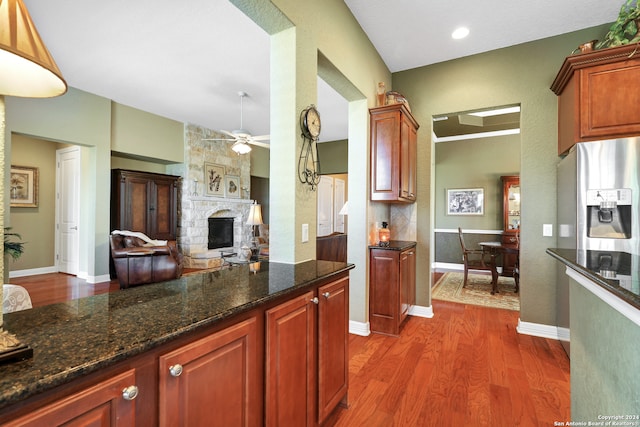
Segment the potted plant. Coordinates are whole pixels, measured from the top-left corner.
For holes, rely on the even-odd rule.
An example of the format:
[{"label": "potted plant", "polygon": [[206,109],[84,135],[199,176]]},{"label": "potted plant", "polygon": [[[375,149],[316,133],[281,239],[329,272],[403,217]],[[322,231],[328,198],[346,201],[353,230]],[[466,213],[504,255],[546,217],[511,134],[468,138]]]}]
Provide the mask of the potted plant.
[{"label": "potted plant", "polygon": [[8,283],[9,275],[9,271],[8,262],[10,257],[14,260],[18,259],[22,255],[24,251],[24,242],[14,239],[21,239],[21,236],[17,233],[11,232],[11,227],[5,227],[4,238],[4,278],[3,276],[4,283]]},{"label": "potted plant", "polygon": [[640,4],[639,0],[627,0],[622,6],[617,19],[613,24],[603,40],[596,45],[597,49],[613,47],[640,42]]}]

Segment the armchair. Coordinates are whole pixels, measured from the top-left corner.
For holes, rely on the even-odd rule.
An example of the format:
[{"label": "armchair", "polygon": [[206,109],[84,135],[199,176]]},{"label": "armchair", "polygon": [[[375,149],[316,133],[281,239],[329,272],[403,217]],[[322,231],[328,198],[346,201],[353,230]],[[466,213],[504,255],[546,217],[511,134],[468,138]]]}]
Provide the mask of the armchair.
[{"label": "armchair", "polygon": [[110,234],[110,241],[111,253],[116,273],[121,289],[137,285],[159,282],[175,279],[181,276],[183,268],[183,260],[175,241],[167,241],[165,245],[152,246],[139,237],[119,234]]}]

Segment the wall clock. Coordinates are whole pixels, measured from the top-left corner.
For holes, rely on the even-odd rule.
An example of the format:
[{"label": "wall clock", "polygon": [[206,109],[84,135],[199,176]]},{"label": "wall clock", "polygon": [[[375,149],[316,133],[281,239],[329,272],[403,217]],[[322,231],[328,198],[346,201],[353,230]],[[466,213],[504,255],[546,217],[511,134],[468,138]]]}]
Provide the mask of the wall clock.
[{"label": "wall clock", "polygon": [[321,127],[320,115],[315,106],[313,104],[301,111],[300,120],[303,141],[298,166],[298,172],[299,180],[304,184],[310,185],[311,189],[315,191],[320,179],[320,164],[317,149],[317,141],[320,133]]}]

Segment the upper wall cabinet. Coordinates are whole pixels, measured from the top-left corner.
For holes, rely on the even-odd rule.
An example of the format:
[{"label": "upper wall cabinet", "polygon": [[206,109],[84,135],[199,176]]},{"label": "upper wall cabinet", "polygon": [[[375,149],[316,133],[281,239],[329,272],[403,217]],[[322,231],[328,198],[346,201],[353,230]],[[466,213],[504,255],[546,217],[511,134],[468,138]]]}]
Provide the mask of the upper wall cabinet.
[{"label": "upper wall cabinet", "polygon": [[404,104],[393,104],[370,109],[371,163],[371,201],[414,203],[416,198],[417,133],[418,124]]},{"label": "upper wall cabinet", "polygon": [[558,154],[566,153],[575,143],[640,135],[640,91],[637,86],[640,81],[640,52],[636,52],[637,45],[633,44],[575,55],[566,58],[551,87],[552,91],[558,95]]}]

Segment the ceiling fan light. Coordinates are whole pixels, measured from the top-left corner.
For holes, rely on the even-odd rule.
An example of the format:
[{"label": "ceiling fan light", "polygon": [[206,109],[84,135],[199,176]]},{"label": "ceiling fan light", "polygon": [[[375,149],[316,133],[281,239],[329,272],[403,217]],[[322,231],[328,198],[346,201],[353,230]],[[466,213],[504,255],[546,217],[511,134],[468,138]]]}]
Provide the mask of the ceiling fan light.
[{"label": "ceiling fan light", "polygon": [[252,150],[250,146],[244,142],[242,141],[238,141],[232,145],[231,149],[239,155],[248,153]]}]

